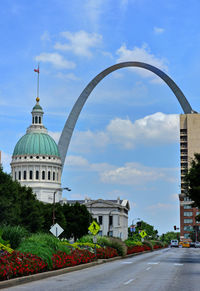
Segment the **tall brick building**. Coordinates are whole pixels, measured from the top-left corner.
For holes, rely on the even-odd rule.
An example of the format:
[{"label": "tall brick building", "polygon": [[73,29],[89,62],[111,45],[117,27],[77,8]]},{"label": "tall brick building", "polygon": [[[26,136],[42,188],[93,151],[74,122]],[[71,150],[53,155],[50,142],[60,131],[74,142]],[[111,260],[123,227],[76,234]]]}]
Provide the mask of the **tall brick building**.
[{"label": "tall brick building", "polygon": [[195,216],[200,214],[199,209],[190,207],[192,202],[185,194],[185,190],[184,175],[188,170],[190,166],[191,161],[194,157],[194,153],[200,153],[200,114],[195,113],[191,114],[180,114],[180,151],[181,185],[181,194],[179,194],[180,206],[180,239],[189,239],[191,231],[194,231],[196,225],[200,226],[200,223],[196,223]]}]

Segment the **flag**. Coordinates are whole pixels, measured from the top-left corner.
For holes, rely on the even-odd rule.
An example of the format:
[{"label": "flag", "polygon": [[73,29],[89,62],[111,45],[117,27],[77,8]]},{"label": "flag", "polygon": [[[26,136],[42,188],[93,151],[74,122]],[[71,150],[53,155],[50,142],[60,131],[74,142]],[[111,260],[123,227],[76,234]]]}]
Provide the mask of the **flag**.
[{"label": "flag", "polygon": [[34,73],[35,72],[39,73],[39,66],[38,69],[34,69]]}]

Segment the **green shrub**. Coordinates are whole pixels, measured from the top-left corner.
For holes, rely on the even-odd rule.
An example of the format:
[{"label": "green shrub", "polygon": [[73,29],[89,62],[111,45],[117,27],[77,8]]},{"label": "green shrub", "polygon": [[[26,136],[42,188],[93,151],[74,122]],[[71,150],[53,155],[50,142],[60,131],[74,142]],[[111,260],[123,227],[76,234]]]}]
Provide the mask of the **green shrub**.
[{"label": "green shrub", "polygon": [[0,227],[0,231],[2,239],[6,241],[9,241],[10,245],[12,249],[16,249],[23,240],[30,235],[28,231],[23,227],[19,226],[1,225]]},{"label": "green shrub", "polygon": [[141,241],[136,241],[128,239],[126,240],[125,241],[126,246],[142,246],[142,245]]},{"label": "green shrub", "polygon": [[87,243],[93,243],[93,235],[86,235],[84,236],[83,236],[76,241],[78,242],[85,243],[89,242]]},{"label": "green shrub", "polygon": [[127,247],[125,243],[119,238],[111,237],[107,237],[109,240],[109,245],[107,245],[117,250],[118,254],[121,256],[125,256],[127,253]]},{"label": "green shrub", "polygon": [[30,253],[36,255],[42,259],[48,264],[48,268],[51,269],[52,267],[52,259],[51,259],[54,252],[54,250],[47,245],[39,242],[37,241],[23,241],[22,243],[17,250],[22,253]]},{"label": "green shrub", "polygon": [[52,263],[51,256],[58,251],[66,252],[64,253],[68,254],[70,253],[70,248],[69,248],[65,245],[63,245],[61,241],[57,238],[50,234],[45,234],[41,233],[37,234],[34,234],[22,242],[17,250],[23,253],[31,253],[41,257],[48,265],[50,269],[52,267]]},{"label": "green shrub", "polygon": [[149,246],[151,249],[152,250],[153,250],[153,246],[151,242],[151,241],[146,240],[142,243],[145,245]]}]

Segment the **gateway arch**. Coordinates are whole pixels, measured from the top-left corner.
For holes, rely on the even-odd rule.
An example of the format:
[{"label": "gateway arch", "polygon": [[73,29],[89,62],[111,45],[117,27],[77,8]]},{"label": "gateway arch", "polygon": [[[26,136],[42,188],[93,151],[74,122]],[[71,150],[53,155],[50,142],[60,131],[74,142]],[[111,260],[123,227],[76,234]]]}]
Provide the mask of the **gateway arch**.
[{"label": "gateway arch", "polygon": [[188,101],[181,90],[176,84],[169,76],[159,69],[153,66],[146,63],[131,61],[127,62],[124,62],[113,65],[104,70],[95,77],[85,88],[80,95],[73,107],[68,117],[61,134],[58,144],[58,148],[60,153],[62,164],[62,168],[63,168],[67,152],[72,135],[77,121],[81,111],[83,107],[89,96],[98,83],[108,75],[113,72],[119,69],[126,67],[137,67],[145,69],[150,71],[154,73],[162,79],[169,87],[171,89],[178,100],[185,114],[196,113],[192,109]]}]

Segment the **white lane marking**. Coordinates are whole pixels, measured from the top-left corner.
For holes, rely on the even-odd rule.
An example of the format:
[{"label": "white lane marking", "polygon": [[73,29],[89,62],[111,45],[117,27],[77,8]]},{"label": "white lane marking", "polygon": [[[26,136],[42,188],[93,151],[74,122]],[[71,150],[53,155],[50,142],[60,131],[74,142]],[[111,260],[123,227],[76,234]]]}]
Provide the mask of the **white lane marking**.
[{"label": "white lane marking", "polygon": [[185,264],[178,263],[174,263],[175,266],[183,266]]},{"label": "white lane marking", "polygon": [[136,279],[132,279],[128,280],[128,281],[124,283],[124,285],[128,285],[130,283],[134,280]]},{"label": "white lane marking", "polygon": [[134,262],[126,261],[125,262],[121,262],[121,264],[132,264]]},{"label": "white lane marking", "polygon": [[161,262],[150,262],[146,264],[152,265],[156,265],[160,263]]},{"label": "white lane marking", "polygon": [[151,269],[151,267],[149,267],[145,269],[147,270],[147,271]]}]

